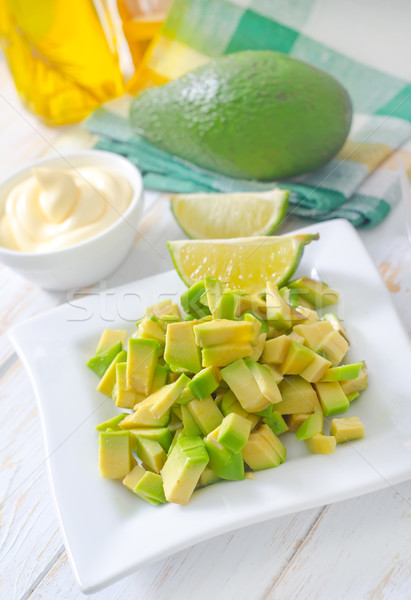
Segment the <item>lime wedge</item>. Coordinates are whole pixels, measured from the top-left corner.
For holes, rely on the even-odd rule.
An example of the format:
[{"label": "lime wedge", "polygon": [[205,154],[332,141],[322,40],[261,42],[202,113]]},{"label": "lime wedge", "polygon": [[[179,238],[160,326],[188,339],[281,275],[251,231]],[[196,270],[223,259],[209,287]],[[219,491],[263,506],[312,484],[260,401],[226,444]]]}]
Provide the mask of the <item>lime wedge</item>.
[{"label": "lime wedge", "polygon": [[228,193],[203,193],[184,195],[175,195],[170,198],[172,212],[180,226],[187,235],[194,239],[221,239],[254,236],[266,236],[274,232],[285,216],[288,203],[289,192],[277,188],[266,192]]},{"label": "lime wedge", "polygon": [[224,285],[233,289],[240,289],[250,292],[261,292],[265,290],[267,280],[279,286],[284,284],[294,273],[300,261],[305,245],[320,238],[318,234],[301,234],[299,235],[226,239],[204,240],[185,240],[167,242],[176,270],[186,285],[191,285],[207,276],[219,278]]}]

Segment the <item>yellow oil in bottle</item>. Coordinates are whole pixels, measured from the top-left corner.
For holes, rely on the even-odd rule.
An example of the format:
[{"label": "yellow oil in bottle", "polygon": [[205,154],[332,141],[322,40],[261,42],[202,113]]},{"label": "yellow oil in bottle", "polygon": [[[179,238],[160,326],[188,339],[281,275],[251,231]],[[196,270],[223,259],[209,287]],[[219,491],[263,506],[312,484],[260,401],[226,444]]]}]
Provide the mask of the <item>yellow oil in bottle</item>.
[{"label": "yellow oil in bottle", "polygon": [[[82,119],[103,102],[120,95],[124,92],[123,79],[116,50],[114,36],[110,39],[92,0],[0,0],[0,44],[19,93],[23,101],[30,110],[36,113],[48,124],[57,125],[75,122]],[[110,18],[107,14],[106,24],[110,28]]]}]

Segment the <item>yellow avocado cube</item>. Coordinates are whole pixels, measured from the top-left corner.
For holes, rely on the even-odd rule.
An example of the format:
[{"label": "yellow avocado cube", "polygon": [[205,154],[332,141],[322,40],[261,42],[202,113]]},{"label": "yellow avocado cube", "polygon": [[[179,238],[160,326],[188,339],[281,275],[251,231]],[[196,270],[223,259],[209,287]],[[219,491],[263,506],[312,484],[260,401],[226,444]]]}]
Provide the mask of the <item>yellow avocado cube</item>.
[{"label": "yellow avocado cube", "polygon": [[340,384],[342,389],[347,396],[356,392],[360,392],[364,390],[368,387],[368,378],[366,366],[367,365],[363,364],[358,377],[349,380],[341,381]]},{"label": "yellow avocado cube", "polygon": [[302,424],[307,418],[313,414],[314,413],[295,413],[289,415],[285,417],[286,422],[290,431],[292,432],[296,432]]},{"label": "yellow avocado cube", "polygon": [[127,334],[127,330],[115,330],[105,329],[102,334],[98,345],[96,351],[96,355],[106,351],[120,341],[122,344],[122,348],[124,348],[126,342]]},{"label": "yellow avocado cube", "polygon": [[230,344],[224,344],[203,348],[201,352],[202,354],[202,363],[203,367],[207,367],[211,366],[218,367],[224,367],[229,365],[239,359],[248,357],[253,354],[253,346],[249,343],[232,343]]},{"label": "yellow avocado cube", "polygon": [[278,367],[280,372],[283,374],[294,375],[298,375],[313,361],[316,355],[314,352],[300,343],[292,340],[288,351],[283,363]]},{"label": "yellow avocado cube", "polygon": [[223,379],[229,386],[244,409],[249,412],[255,412],[266,409],[270,403],[263,395],[251,371],[243,359],[239,359],[221,370],[221,375]]},{"label": "yellow avocado cube", "polygon": [[285,376],[279,385],[279,389],[282,396],[282,401],[275,406],[276,410],[281,414],[310,413],[322,410],[315,391],[310,383],[306,381],[298,375]]},{"label": "yellow avocado cube", "polygon": [[334,331],[334,330],[331,324],[327,322],[317,321],[319,322],[299,324],[294,327],[294,331],[304,338],[304,344],[309,348],[315,351],[319,348],[321,343],[328,335]]},{"label": "yellow avocado cube", "polygon": [[316,383],[320,381],[328,369],[332,364],[331,362],[319,355],[315,353],[314,359],[300,372],[300,376],[309,382]]},{"label": "yellow avocado cube", "polygon": [[130,445],[130,435],[128,431],[106,431],[99,434],[99,454],[98,452],[99,468],[101,477],[113,479],[123,479],[129,473],[133,466],[133,462]]},{"label": "yellow avocado cube", "polygon": [[113,399],[115,402],[116,406],[124,408],[133,408],[137,403],[142,401],[145,397],[144,395],[137,394],[137,392],[128,385],[127,372],[127,363],[116,363],[116,382],[113,389]]},{"label": "yellow avocado cube", "polygon": [[333,366],[338,366],[342,360],[349,349],[349,345],[346,339],[340,334],[336,331],[333,331],[321,341],[316,351],[324,355],[327,360],[330,360]]},{"label": "yellow avocado cube", "polygon": [[318,433],[304,441],[308,450],[314,454],[330,454],[335,451],[336,443],[336,438],[333,436],[328,436]]},{"label": "yellow avocado cube", "polygon": [[253,352],[251,356],[250,357],[251,360],[258,361],[260,358],[264,349],[264,345],[266,340],[266,333],[263,333],[258,336],[257,342],[253,347]]},{"label": "yellow avocado cube", "polygon": [[169,323],[167,327],[165,348],[164,353],[164,359],[174,372],[188,372],[197,373],[202,369],[201,360],[200,349],[196,343],[194,332],[194,325],[197,321],[184,321],[186,322]]},{"label": "yellow avocado cube", "polygon": [[194,325],[194,331],[196,343],[203,348],[214,347],[212,346],[237,344],[241,345],[245,344],[249,344],[255,339],[255,330],[252,322],[248,321],[234,321],[227,319],[216,319],[214,320]]},{"label": "yellow avocado cube", "polygon": [[352,440],[357,439],[364,437],[364,425],[358,417],[351,417],[349,418],[337,418],[332,420],[331,425],[330,434],[335,436],[337,443],[341,443]]},{"label": "yellow avocado cube", "polygon": [[160,346],[155,340],[149,339],[131,338],[128,343],[127,366],[127,378],[129,387],[139,394],[144,394],[146,397],[151,391],[153,377],[160,353]]},{"label": "yellow avocado cube", "polygon": [[265,341],[262,357],[264,361],[273,364],[277,365],[283,363],[290,347],[291,343],[291,339],[285,335],[281,335],[281,336]]}]

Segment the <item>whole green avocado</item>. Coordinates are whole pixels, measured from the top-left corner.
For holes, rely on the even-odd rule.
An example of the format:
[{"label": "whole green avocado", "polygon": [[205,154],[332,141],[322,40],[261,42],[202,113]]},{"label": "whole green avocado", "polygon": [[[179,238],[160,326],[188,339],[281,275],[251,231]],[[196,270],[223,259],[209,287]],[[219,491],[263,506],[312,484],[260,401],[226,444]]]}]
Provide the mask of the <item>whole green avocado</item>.
[{"label": "whole green avocado", "polygon": [[133,128],[144,138],[159,148],[197,165],[232,177],[268,180],[295,176],[318,168],[334,156],[344,144],[350,128],[352,113],[350,98],[340,83],[324,72],[281,53],[270,51],[244,51],[221,57],[206,64],[167,84],[141,92],[132,103],[130,116]]}]

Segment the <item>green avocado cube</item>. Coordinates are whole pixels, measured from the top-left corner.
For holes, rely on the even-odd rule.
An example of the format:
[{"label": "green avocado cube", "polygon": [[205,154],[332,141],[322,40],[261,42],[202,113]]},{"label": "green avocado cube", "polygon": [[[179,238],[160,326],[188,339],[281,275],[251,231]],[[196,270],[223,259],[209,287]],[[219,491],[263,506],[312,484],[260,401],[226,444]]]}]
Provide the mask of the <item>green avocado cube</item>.
[{"label": "green avocado cube", "polygon": [[359,373],[358,377],[348,380],[343,380],[340,384],[344,392],[347,396],[356,393],[358,393],[364,390],[368,387],[368,378],[366,365],[367,364],[363,363]]},{"label": "green avocado cube", "polygon": [[231,290],[224,290],[223,294],[221,295],[220,299],[215,308],[214,317],[216,319],[221,319],[234,320],[235,316],[236,309],[237,303],[236,297]]},{"label": "green avocado cube", "polygon": [[195,398],[191,391],[190,391],[187,386],[185,389],[176,400],[176,404],[183,405],[185,405],[195,399]]},{"label": "green avocado cube", "polygon": [[354,392],[350,394],[346,394],[348,399],[350,403],[354,400],[355,400],[360,396],[360,392]]},{"label": "green avocado cube", "polygon": [[201,299],[206,292],[204,282],[200,281],[191,286],[188,290],[181,295],[181,305],[186,313],[191,316],[195,318],[201,318],[210,314],[209,308],[202,303]]},{"label": "green avocado cube", "polygon": [[198,485],[198,487],[205,487],[215,483],[220,479],[209,465],[207,465],[200,477]]},{"label": "green avocado cube", "polygon": [[203,434],[206,435],[217,427],[223,421],[223,416],[212,397],[210,396],[201,400],[196,399],[187,404],[186,406]]},{"label": "green avocado cube", "polygon": [[221,375],[223,379],[229,386],[239,401],[244,410],[251,412],[262,410],[268,406],[269,402],[262,393],[252,373],[243,359],[239,359],[227,366],[221,370]]},{"label": "green avocado cube", "polygon": [[99,468],[101,477],[113,479],[123,479],[130,471],[132,467],[132,458],[130,442],[130,433],[127,431],[103,431],[99,433],[99,451],[98,456]]},{"label": "green avocado cube", "polygon": [[313,384],[323,409],[324,416],[330,416],[347,411],[349,407],[349,401],[338,382],[331,382],[321,383]]},{"label": "green avocado cube", "polygon": [[156,427],[154,428],[135,428],[130,430],[130,434],[132,438],[139,437],[155,441],[159,443],[165,452],[168,452],[172,441],[172,433],[168,427]]},{"label": "green avocado cube", "polygon": [[292,290],[295,290],[299,295],[302,298],[317,310],[326,306],[332,305],[338,303],[338,292],[330,288],[324,283],[320,281],[317,281],[307,277],[303,277],[288,283],[288,287]]},{"label": "green avocado cube", "polygon": [[316,355],[315,352],[298,342],[292,340],[286,356],[283,363],[278,367],[282,374],[293,375],[298,375],[314,360]]},{"label": "green avocado cube", "polygon": [[120,427],[117,425],[129,414],[127,413],[122,413],[120,414],[115,416],[108,420],[101,423],[96,426],[96,430],[99,431],[103,431],[103,432],[109,429],[113,431],[121,431]]},{"label": "green avocado cube", "polygon": [[178,372],[188,372],[197,373],[202,369],[201,360],[200,348],[197,346],[193,328],[195,322],[191,321],[184,321],[186,322],[171,323],[167,326],[165,350],[164,355],[165,360],[172,370]]},{"label": "green avocado cube", "polygon": [[199,481],[201,475],[210,460],[203,441],[200,436],[180,436],[177,440],[163,467],[161,474],[163,481],[165,496],[168,501],[184,505],[188,503]]},{"label": "green avocado cube", "polygon": [[145,501],[153,505],[157,505],[160,503],[166,503],[161,475],[147,471],[142,467],[137,465],[132,470],[123,480],[123,484],[130,490]]},{"label": "green avocado cube", "polygon": [[195,375],[192,380],[187,383],[187,387],[193,395],[197,399],[201,400],[212,394],[216,390],[219,385],[219,379],[216,370],[212,367],[207,367]]},{"label": "green avocado cube", "polygon": [[238,359],[248,357],[253,354],[253,346],[249,343],[233,343],[229,344],[223,344],[205,348],[202,349],[202,363],[203,367],[207,367],[211,366],[218,367],[223,367],[228,365]]},{"label": "green avocado cube", "polygon": [[141,459],[143,467],[158,474],[166,461],[167,455],[160,443],[154,440],[143,437],[137,435],[135,436],[136,454]]},{"label": "green avocado cube", "polygon": [[237,344],[241,345],[251,343],[255,336],[253,324],[246,321],[235,321],[227,319],[217,319],[210,321],[194,325],[194,331],[196,343],[203,348],[207,348],[222,345],[226,345]]},{"label": "green avocado cube", "polygon": [[266,408],[271,412],[263,416],[262,420],[264,424],[268,425],[275,435],[279,435],[289,430],[287,423],[279,412],[275,410],[273,406]]},{"label": "green avocado cube", "polygon": [[236,453],[231,451],[225,447],[218,447],[211,441],[206,438],[204,441],[209,457],[210,462],[209,465],[217,476],[222,479],[229,480],[244,480],[244,462],[241,453]]},{"label": "green avocado cube", "polygon": [[152,385],[153,377],[160,353],[160,347],[157,341],[151,339],[131,338],[128,343],[127,366],[127,375],[128,385],[138,393],[146,396],[150,394]]},{"label": "green avocado cube", "polygon": [[273,404],[281,402],[282,398],[275,378],[272,371],[264,365],[254,361],[248,360],[244,362],[250,370],[258,386],[260,391],[269,402]]},{"label": "green avocado cube", "polygon": [[167,365],[162,365],[158,364],[155,368],[152,383],[151,390],[151,394],[157,391],[167,384],[168,377],[170,370]]},{"label": "green avocado cube", "polygon": [[215,309],[219,303],[223,292],[222,283],[216,278],[206,276],[204,280],[204,285],[207,299],[207,303],[210,310],[214,316]]},{"label": "green avocado cube", "polygon": [[231,413],[225,417],[217,429],[218,430],[216,438],[220,444],[229,450],[235,453],[240,452],[247,442],[250,434],[251,424],[249,420],[235,413]]},{"label": "green avocado cube", "polygon": [[296,433],[297,440],[305,440],[317,434],[322,432],[323,428],[323,415],[320,413],[313,413],[301,424]]},{"label": "green avocado cube", "polygon": [[327,370],[321,380],[321,382],[329,382],[346,380],[353,379],[359,376],[363,363],[361,362],[359,363],[343,365],[336,367],[332,367]]},{"label": "green avocado cube", "polygon": [[110,397],[112,397],[114,388],[116,381],[116,364],[119,363],[126,362],[127,358],[127,352],[123,350],[117,354],[108,368],[102,377],[96,389],[101,392]]},{"label": "green avocado cube", "polygon": [[202,432],[191,413],[187,405],[181,405],[182,421],[185,436],[192,436],[201,435]]},{"label": "green avocado cube", "polygon": [[167,453],[167,455],[170,455],[179,438],[184,435],[185,435],[183,427],[176,429],[169,449]]},{"label": "green avocado cube", "polygon": [[241,405],[234,394],[230,389],[224,395],[221,402],[220,409],[225,417],[231,413],[235,413],[249,420],[251,424],[252,430],[256,425],[260,419],[258,415],[246,412]]},{"label": "green avocado cube", "polygon": [[122,348],[122,343],[119,341],[109,348],[100,352],[93,357],[88,361],[87,366],[97,374],[101,379],[109,367],[112,363],[115,357],[121,352]]}]

